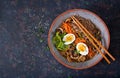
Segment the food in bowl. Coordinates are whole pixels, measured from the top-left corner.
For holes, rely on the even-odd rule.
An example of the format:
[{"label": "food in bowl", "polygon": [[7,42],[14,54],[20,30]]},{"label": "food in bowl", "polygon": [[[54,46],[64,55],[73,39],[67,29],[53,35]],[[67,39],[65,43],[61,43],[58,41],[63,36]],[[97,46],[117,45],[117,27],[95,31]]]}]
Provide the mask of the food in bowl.
[{"label": "food in bowl", "polygon": [[[58,51],[61,55],[62,56],[69,62],[84,62],[91,59],[97,54],[98,54],[97,50],[95,48],[88,39],[76,25],[73,20],[69,17],[63,21],[56,29],[52,38],[52,41],[54,45],[57,49]],[[74,16],[79,20],[88,31],[100,42],[102,42],[101,32],[93,22],[89,19],[87,19],[79,15]]]}]

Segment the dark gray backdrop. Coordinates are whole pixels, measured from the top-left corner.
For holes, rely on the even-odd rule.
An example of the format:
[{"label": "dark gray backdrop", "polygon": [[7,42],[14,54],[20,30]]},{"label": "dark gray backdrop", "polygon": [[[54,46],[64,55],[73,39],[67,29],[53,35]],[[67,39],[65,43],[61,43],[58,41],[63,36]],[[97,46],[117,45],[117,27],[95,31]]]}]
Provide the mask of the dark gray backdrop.
[{"label": "dark gray backdrop", "polygon": [[[0,78],[96,78],[100,77],[111,78],[116,78],[120,77],[120,25],[120,0],[0,0]],[[70,9],[74,9],[75,8],[81,8],[89,10],[97,14],[104,20],[108,27],[110,32],[111,38],[111,42],[109,50],[112,55],[115,56],[116,60],[117,61],[113,62],[109,66],[104,59],[100,63],[93,67],[88,69],[82,70],[75,70],[69,69],[65,67],[56,61],[50,52],[48,47],[47,44],[47,39],[48,31],[52,22],[55,18],[57,16],[63,12]]]}]

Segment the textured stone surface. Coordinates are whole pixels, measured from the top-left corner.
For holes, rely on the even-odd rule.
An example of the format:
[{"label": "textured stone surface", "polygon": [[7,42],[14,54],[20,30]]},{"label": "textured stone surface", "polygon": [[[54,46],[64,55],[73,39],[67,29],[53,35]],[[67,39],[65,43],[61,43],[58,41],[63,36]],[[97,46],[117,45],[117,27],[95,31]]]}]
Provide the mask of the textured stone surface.
[{"label": "textured stone surface", "polygon": [[[120,77],[120,25],[120,10],[119,5],[120,7],[120,1],[118,0],[0,0],[0,78],[89,78],[97,78],[101,77],[112,78],[116,78]],[[52,22],[55,18],[57,16],[63,12],[70,9],[74,9],[75,8],[82,8],[87,9],[94,12],[100,16],[105,22],[108,26],[110,32],[111,38],[111,42],[109,50],[112,55],[116,57],[116,61],[109,65],[103,59],[100,63],[93,67],[88,69],[82,70],[72,70],[65,67],[56,61],[50,52],[48,47],[47,44],[47,39],[48,31]]]}]

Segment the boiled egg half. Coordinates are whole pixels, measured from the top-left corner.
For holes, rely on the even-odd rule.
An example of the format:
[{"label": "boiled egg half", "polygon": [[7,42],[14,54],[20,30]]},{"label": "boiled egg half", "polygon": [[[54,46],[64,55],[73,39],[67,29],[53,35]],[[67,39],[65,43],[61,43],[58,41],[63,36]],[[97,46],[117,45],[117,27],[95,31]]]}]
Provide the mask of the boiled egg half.
[{"label": "boiled egg half", "polygon": [[63,44],[68,45],[74,42],[75,40],[75,35],[70,33],[68,34],[67,34],[63,37],[63,41],[66,43]]},{"label": "boiled egg half", "polygon": [[76,47],[77,51],[82,55],[87,55],[89,51],[87,45],[84,43],[81,42],[77,44]]}]

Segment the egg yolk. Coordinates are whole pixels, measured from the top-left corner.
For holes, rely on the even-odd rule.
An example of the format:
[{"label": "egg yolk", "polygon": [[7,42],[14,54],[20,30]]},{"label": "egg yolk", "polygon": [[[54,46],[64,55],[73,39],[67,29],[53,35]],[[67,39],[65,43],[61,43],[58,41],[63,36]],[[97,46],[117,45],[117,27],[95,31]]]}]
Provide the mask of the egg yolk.
[{"label": "egg yolk", "polygon": [[66,39],[66,41],[72,41],[73,39],[73,37],[71,36],[67,36]]},{"label": "egg yolk", "polygon": [[84,50],[85,52],[86,47],[83,45],[79,45],[78,49],[83,52]]}]

